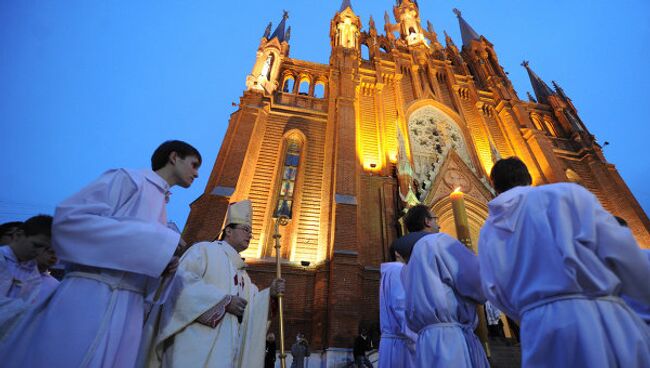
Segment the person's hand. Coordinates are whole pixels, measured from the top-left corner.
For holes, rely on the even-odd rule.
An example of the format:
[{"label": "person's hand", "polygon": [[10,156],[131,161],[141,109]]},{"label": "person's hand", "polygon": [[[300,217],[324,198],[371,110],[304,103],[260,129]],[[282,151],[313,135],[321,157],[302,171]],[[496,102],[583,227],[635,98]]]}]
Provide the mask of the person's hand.
[{"label": "person's hand", "polygon": [[270,293],[271,297],[275,297],[274,298],[278,296],[278,294],[284,294],[286,284],[284,279],[274,279],[270,286]]},{"label": "person's hand", "polygon": [[243,298],[233,295],[232,294],[230,303],[226,306],[226,312],[230,313],[238,317],[242,317],[247,304],[247,301]]},{"label": "person's hand", "polygon": [[180,258],[177,256],[173,256],[163,272],[162,276],[165,276],[170,275],[175,273],[178,268]]}]

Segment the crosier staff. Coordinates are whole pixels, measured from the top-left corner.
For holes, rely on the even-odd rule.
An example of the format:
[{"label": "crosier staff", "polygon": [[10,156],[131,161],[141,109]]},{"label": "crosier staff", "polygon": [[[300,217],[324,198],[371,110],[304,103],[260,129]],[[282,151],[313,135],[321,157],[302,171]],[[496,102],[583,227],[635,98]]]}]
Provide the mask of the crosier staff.
[{"label": "crosier staff", "polygon": [[[280,241],[281,235],[279,230],[281,226],[286,226],[289,222],[289,216],[281,215],[276,218],[275,225],[275,229],[273,237],[275,239],[276,263],[276,278],[281,280],[281,271],[280,248],[281,248]],[[283,309],[283,292],[279,292],[277,295],[279,322],[280,348],[280,358],[281,368],[286,368],[286,357],[284,341],[284,332]]]}]

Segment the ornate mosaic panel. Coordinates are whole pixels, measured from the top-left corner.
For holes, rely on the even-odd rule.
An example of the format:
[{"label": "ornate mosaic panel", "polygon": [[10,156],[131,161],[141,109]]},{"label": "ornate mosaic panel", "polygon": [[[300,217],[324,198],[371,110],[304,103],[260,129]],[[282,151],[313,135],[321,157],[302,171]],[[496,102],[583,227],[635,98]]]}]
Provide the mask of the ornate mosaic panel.
[{"label": "ornate mosaic panel", "polygon": [[472,171],[476,172],[475,168],[471,161],[465,141],[460,129],[452,119],[440,110],[432,106],[424,106],[410,115],[408,125],[415,176],[421,192],[425,195],[439,172],[440,168],[445,161],[451,149],[455,150]]}]

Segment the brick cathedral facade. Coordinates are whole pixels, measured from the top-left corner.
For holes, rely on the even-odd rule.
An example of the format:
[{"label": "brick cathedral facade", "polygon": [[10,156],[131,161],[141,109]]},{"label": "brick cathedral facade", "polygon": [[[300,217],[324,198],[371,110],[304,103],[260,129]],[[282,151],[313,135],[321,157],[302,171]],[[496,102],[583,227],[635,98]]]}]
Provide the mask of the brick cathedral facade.
[{"label": "brick cathedral facade", "polygon": [[273,32],[269,23],[258,49],[256,59],[237,111],[231,115],[229,126],[204,193],[192,204],[184,235],[188,243],[215,239],[222,226],[228,204],[248,197],[253,202],[253,239],[244,254],[251,275],[258,285],[266,286],[274,276],[274,216],[289,215],[292,221],[281,229],[283,272],[287,281],[286,316],[288,342],[298,331],[306,333],[313,349],[350,346],[360,324],[378,324],[379,265],[388,259],[388,247],[401,231],[399,219],[406,207],[420,202],[430,206],[438,216],[442,231],[455,235],[449,193],[459,186],[465,193],[473,243],[477,244],[479,228],[487,216],[487,203],[495,196],[487,178],[493,163],[501,157],[518,156],[528,165],[536,185],[564,181],[578,182],[594,193],[608,211],[626,219],[639,243],[650,247],[650,221],[612,164],[607,162],[569,97],[555,82],[552,89],[524,62],[536,96],[519,99],[489,40],[477,33],[456,10],[463,40],[460,49],[446,33],[443,46],[429,21],[423,27],[416,0],[398,0],[393,9],[393,20],[386,14],[383,34],[379,33],[372,17],[365,28],[349,3],[345,0],[330,24],[331,52],[329,65],[294,59],[289,56],[290,29],[286,14]]}]

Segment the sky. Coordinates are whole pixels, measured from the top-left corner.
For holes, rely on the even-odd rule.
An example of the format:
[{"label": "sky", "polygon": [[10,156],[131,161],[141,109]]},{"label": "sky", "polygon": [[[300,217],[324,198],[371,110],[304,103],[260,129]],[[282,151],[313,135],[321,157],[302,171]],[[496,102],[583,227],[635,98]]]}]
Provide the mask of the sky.
[{"label": "sky", "polygon": [[[230,118],[244,89],[246,76],[251,72],[260,39],[269,20],[276,26],[285,8],[289,13],[291,58],[328,64],[330,51],[329,22],[342,3],[337,0],[193,1],[120,1],[76,0],[58,1],[0,0],[0,151],[4,173],[0,182],[0,222],[25,219],[37,213],[52,213],[57,203],[72,195],[107,169],[119,167],[148,168],[151,152],[166,139],[182,139],[200,149],[204,159],[199,178],[190,189],[174,188],[167,216],[182,228],[189,212],[189,204],[203,192]],[[430,20],[444,45],[443,29],[449,33],[459,47],[462,43],[458,22],[451,9],[458,8],[474,29],[494,44],[501,65],[506,69],[521,99],[532,89],[521,60],[529,60],[534,71],[548,83],[555,79],[572,99],[584,123],[604,147],[605,156],[617,169],[647,213],[650,209],[650,166],[646,148],[650,134],[646,90],[650,82],[648,71],[650,52],[650,2],[642,0],[605,1],[599,0],[504,1],[420,0],[420,13],[423,24]],[[379,32],[383,34],[384,10],[392,14],[393,0],[351,0],[366,30],[370,14],[374,17]]]}]

